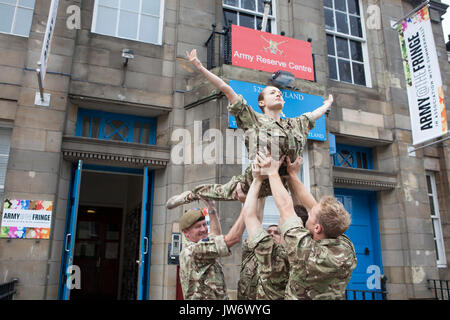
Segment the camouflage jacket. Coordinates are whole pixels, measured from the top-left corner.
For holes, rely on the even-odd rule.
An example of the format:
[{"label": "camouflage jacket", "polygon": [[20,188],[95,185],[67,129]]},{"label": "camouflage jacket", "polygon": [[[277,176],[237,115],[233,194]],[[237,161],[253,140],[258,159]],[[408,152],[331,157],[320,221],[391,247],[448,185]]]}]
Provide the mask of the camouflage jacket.
[{"label": "camouflage jacket", "polygon": [[242,253],[242,257],[240,273],[240,278],[238,282],[237,295],[237,300],[256,300],[256,289],[258,281],[257,272],[257,260],[254,251],[248,247],[248,243],[247,239],[243,242]]},{"label": "camouflage jacket", "polygon": [[[301,156],[304,147],[307,141],[308,133],[314,126],[315,122],[310,112],[304,114],[298,117],[282,119],[278,122],[266,115],[254,111],[252,107],[248,106],[246,100],[239,94],[239,99],[236,103],[227,105],[228,110],[236,119],[237,127],[245,131],[245,144],[249,155],[249,159],[253,159],[258,148],[249,148],[249,146],[259,146],[267,143],[270,149],[270,141],[274,141],[279,140],[278,146],[279,150],[279,155],[288,154],[292,162],[297,158],[297,155]],[[271,150],[272,155],[275,155],[274,150]]]},{"label": "camouflage jacket", "polygon": [[261,300],[280,300],[285,298],[285,291],[289,276],[289,263],[287,253],[283,245],[276,244],[271,236],[262,228],[249,238],[249,249],[253,249],[257,262],[257,269],[258,279],[256,291],[256,299]]},{"label": "camouflage jacket", "polygon": [[225,242],[223,234],[204,239],[196,243],[189,241],[183,235],[183,248],[180,255],[180,278],[183,294],[185,300],[228,300],[227,290],[223,273],[222,266],[218,260],[219,257],[223,257],[232,255]]},{"label": "camouflage jacket", "polygon": [[340,236],[335,239],[313,240],[312,236],[308,230],[304,228],[301,219],[296,216],[285,221],[280,227],[283,236],[286,243],[286,248],[290,265],[290,269],[289,280],[286,289],[286,299],[345,299],[345,291],[353,271],[355,269],[357,262],[355,251],[352,243],[349,238],[344,235]]}]

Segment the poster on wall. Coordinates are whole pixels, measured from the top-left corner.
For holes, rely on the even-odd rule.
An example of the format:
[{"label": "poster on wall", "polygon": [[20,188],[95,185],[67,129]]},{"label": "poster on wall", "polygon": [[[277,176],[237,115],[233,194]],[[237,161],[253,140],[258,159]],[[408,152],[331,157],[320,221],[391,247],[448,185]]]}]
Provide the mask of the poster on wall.
[{"label": "poster on wall", "polygon": [[4,199],[0,233],[0,238],[4,238],[15,239],[19,238],[28,239],[49,239],[53,204],[53,201],[37,200]]},{"label": "poster on wall", "polygon": [[398,31],[406,82],[413,139],[413,145],[419,144],[446,134],[448,130],[444,98],[444,91],[434,39],[432,29],[428,7],[425,6],[398,25]]}]

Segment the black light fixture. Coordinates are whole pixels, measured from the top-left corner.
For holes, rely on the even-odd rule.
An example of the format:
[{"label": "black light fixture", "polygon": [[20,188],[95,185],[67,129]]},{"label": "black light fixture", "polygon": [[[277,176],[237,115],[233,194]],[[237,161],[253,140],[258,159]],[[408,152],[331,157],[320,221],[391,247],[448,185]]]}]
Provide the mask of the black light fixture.
[{"label": "black light fixture", "polygon": [[274,85],[279,86],[286,87],[290,85],[295,79],[295,76],[291,73],[283,70],[279,70],[275,72],[274,72],[271,77],[270,79]]}]

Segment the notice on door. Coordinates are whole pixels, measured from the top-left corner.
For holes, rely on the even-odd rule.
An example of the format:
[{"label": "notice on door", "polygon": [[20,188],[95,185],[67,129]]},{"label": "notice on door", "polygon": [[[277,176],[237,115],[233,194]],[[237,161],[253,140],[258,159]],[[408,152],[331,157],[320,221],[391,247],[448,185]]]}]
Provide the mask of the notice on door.
[{"label": "notice on door", "polygon": [[51,224],[53,201],[36,200],[5,199],[3,208],[0,232],[0,238],[16,238],[39,239],[49,239]]}]

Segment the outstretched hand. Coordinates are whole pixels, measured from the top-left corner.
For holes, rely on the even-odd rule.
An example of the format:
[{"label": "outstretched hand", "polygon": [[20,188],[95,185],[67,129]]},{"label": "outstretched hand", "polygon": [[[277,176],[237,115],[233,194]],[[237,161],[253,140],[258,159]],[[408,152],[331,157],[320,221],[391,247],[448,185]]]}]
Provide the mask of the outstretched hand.
[{"label": "outstretched hand", "polygon": [[303,159],[302,157],[298,156],[296,160],[293,162],[292,163],[290,159],[288,155],[286,158],[286,162],[287,170],[288,175],[293,176],[297,176],[300,171]]},{"label": "outstretched hand", "polygon": [[204,203],[208,209],[208,213],[216,213],[216,204],[214,200],[210,199],[206,199],[200,196],[199,197]]},{"label": "outstretched hand", "polygon": [[192,49],[190,53],[188,52],[190,51],[186,51],[186,56],[189,61],[190,62],[196,67],[198,67],[202,65],[200,61],[197,56],[197,52],[196,49]]},{"label": "outstretched hand", "polygon": [[257,161],[257,165],[261,168],[261,174],[264,175],[268,176],[278,174],[278,171],[282,163],[284,162],[286,155],[283,155],[280,160],[276,160],[272,158],[270,152],[267,148],[268,147],[265,148],[266,154],[260,151],[257,154],[255,160]]},{"label": "outstretched hand", "polygon": [[328,99],[324,101],[323,105],[327,107],[327,111],[329,111],[332,104],[334,100],[332,93],[331,95],[330,93]]}]

